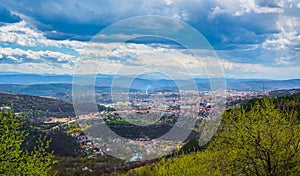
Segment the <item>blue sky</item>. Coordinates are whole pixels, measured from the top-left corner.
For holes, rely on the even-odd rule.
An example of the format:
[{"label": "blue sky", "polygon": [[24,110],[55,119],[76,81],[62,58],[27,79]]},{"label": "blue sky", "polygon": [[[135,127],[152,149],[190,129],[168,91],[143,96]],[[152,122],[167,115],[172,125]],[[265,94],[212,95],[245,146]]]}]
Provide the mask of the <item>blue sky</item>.
[{"label": "blue sky", "polygon": [[[13,0],[5,0],[0,5],[0,68],[2,72],[48,73],[67,74],[72,74],[83,50],[92,37],[102,30],[119,21],[127,18],[144,15],[159,15],[182,21],[197,29],[209,42],[217,54],[223,67],[225,78],[262,78],[283,79],[300,78],[300,0],[230,0],[226,1],[216,0],[156,0],[150,1],[132,0],[128,1],[112,0],[105,1],[101,0],[86,1],[76,0],[57,0],[49,1],[25,0],[21,1]],[[119,48],[118,52],[112,54],[109,68],[122,64],[121,60],[128,59],[132,65],[138,66],[135,57],[140,54],[147,55],[145,51],[160,52],[169,52],[181,58],[181,62],[191,63],[188,56],[181,50],[167,50],[168,44],[164,43],[154,46],[147,43],[133,43]],[[107,50],[111,49],[109,45],[102,44],[101,48]],[[110,69],[102,69],[99,73],[111,73]],[[166,58],[164,65],[172,67]],[[156,57],[162,57],[159,53]]]}]

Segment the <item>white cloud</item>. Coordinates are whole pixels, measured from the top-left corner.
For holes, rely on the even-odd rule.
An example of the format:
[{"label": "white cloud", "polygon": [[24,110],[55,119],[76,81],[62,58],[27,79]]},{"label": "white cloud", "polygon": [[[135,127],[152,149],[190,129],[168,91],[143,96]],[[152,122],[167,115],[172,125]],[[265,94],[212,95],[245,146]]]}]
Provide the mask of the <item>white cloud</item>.
[{"label": "white cloud", "polygon": [[[88,50],[88,57],[95,59],[84,60],[82,64],[93,65],[99,65],[100,68],[99,73],[122,74],[138,74],[145,71],[157,71],[167,73],[174,76],[187,76],[189,72],[192,74],[203,75],[204,73],[202,66],[203,63],[193,56],[189,54],[185,54],[184,50],[172,49],[160,47],[156,47],[154,48],[150,46],[142,44],[135,44],[131,43],[121,44],[113,43],[117,46],[111,53],[107,50]],[[84,72],[91,71],[85,68],[90,66],[81,66],[84,68],[80,71]],[[101,48],[112,48],[111,44],[101,44],[104,45],[109,45]],[[187,73],[185,75],[178,75],[179,71]],[[104,56],[108,56],[107,60]]]},{"label": "white cloud", "polygon": [[277,28],[281,31],[278,33],[276,33],[267,38],[265,42],[262,45],[263,48],[273,49],[277,49],[292,48],[296,46],[300,45],[300,38],[298,32],[300,29],[299,17],[287,16],[280,16],[276,24]]},{"label": "white cloud", "polygon": [[63,46],[76,50],[79,50],[85,47],[86,43],[84,42],[77,41],[63,40],[55,40],[47,39],[43,34],[43,33],[34,28],[30,27],[28,23],[24,21],[20,21],[22,22],[8,24],[0,27],[0,43],[5,44],[13,44],[21,46],[31,47],[35,47],[39,46],[48,47],[52,46],[61,48]]},{"label": "white cloud", "polygon": [[208,14],[208,19],[211,20],[212,20],[216,17],[223,14],[227,13],[227,10],[223,9],[222,9],[218,6],[216,6],[216,7],[212,9],[212,12]]},{"label": "white cloud", "polygon": [[[46,63],[32,63],[14,64],[6,64],[8,63],[2,64],[1,62],[0,66],[0,69],[7,72],[15,72],[32,73],[36,74],[37,73],[56,74],[73,74],[74,68],[69,66],[68,64],[60,64],[59,68],[57,65]],[[66,69],[61,69],[61,67],[63,67]],[[1,61],[1,58],[0,60]]]},{"label": "white cloud", "polygon": [[74,56],[65,54],[58,52],[48,51],[50,50],[42,51],[23,50],[19,48],[1,48],[0,46],[0,53],[3,59],[5,57],[15,62],[45,62],[52,63],[50,62],[59,63],[65,62],[66,63],[72,64],[75,60]]},{"label": "white cloud", "polygon": [[[276,76],[280,77],[297,76],[300,63],[295,61],[300,58],[296,50],[300,45],[300,18],[299,14],[300,2],[287,0],[288,1],[277,0],[270,3],[263,3],[259,0],[231,0],[227,1],[215,0],[205,0],[201,1],[195,0],[188,1],[176,0],[134,1],[130,3],[118,1],[96,1],[89,3],[78,1],[71,6],[69,0],[44,3],[38,11],[46,12],[40,15],[48,15],[44,19],[54,20],[59,16],[69,20],[68,22],[87,24],[93,23],[110,24],[121,19],[137,15],[163,15],[190,22],[194,22],[195,27],[199,22],[200,30],[213,29],[207,33],[212,36],[212,41],[217,40],[219,36],[224,38],[225,47],[232,48],[227,50],[221,61],[224,69],[230,76],[237,77],[242,76],[247,77],[271,77]],[[151,69],[156,68],[177,74],[187,68],[192,74],[197,73],[205,74],[203,70],[199,71],[203,66],[208,67],[207,63],[199,61],[181,50],[164,47],[151,47],[150,45],[136,44],[119,45],[118,43],[90,43],[78,41],[62,40],[52,40],[45,37],[42,32],[33,27],[33,22],[21,15],[25,21],[0,26],[0,61],[2,70],[14,69],[14,64],[4,63],[8,60],[15,64],[15,71],[21,71],[24,65],[24,71],[31,72],[30,69],[43,72],[54,71],[58,73],[67,73],[78,60],[78,55],[83,54],[93,57],[89,62],[93,64],[103,63],[102,72],[107,73],[112,73],[123,67],[124,74],[132,72],[140,65],[144,65],[143,69]],[[125,34],[114,34],[113,36],[103,35],[103,39],[114,38],[118,41],[132,37]],[[145,22],[146,27],[160,28],[160,23]],[[114,56],[114,60],[103,60],[107,55]],[[53,33],[61,33],[58,29],[53,28]],[[249,43],[254,44],[255,48],[248,47]],[[210,21],[201,23],[207,17]],[[212,23],[217,26],[204,26]],[[116,45],[118,48],[109,53]]]},{"label": "white cloud", "polygon": [[[63,49],[63,47],[72,49],[82,56],[82,57],[87,56],[88,59],[95,64],[101,62],[103,70],[100,70],[104,73],[110,73],[115,72],[119,68],[124,67],[127,74],[132,73],[138,68],[137,65],[143,65],[142,69],[147,69],[160,68],[165,71],[172,70],[174,75],[177,72],[176,67],[186,67],[195,71],[197,71],[197,65],[191,56],[192,55],[187,55],[177,50],[164,48],[164,45],[154,48],[150,46],[142,44],[126,43],[128,44],[112,43],[89,43],[85,42],[64,40],[58,41],[48,39],[40,32],[27,26],[25,21],[0,27],[1,34],[0,38],[0,42],[7,46],[0,48],[0,53],[2,57],[7,59],[1,66],[2,70],[11,70],[15,68],[15,71],[30,72],[30,68],[36,71],[37,70],[48,73],[49,69],[55,70],[59,73],[65,72],[69,72],[70,67],[74,66],[78,59],[74,55],[66,53]],[[14,67],[5,67],[9,64],[14,65],[16,62],[19,65],[24,65],[24,69],[18,70],[20,66]],[[20,46],[29,47],[29,49],[15,48],[11,48],[9,44],[15,44]],[[106,56],[114,56],[116,60],[105,59]],[[116,37],[119,39],[124,36],[122,34],[110,37]],[[49,47],[54,47],[55,50],[48,50]],[[55,64],[56,69],[49,68]],[[84,69],[85,73],[89,72],[89,69]],[[180,60],[176,62],[176,58],[180,58]],[[104,38],[109,36],[100,36]],[[43,68],[37,69],[38,66]],[[128,36],[133,38],[135,36]],[[171,57],[176,57],[175,59]]]},{"label": "white cloud", "polygon": [[166,5],[170,5],[174,2],[172,0],[165,0]]},{"label": "white cloud", "polygon": [[246,15],[252,13],[258,13],[256,14],[265,13],[282,13],[284,9],[278,8],[263,6],[258,5],[258,1],[256,0],[232,0],[224,1],[216,0],[211,2],[215,3],[214,4],[214,8],[213,6],[212,10],[208,16],[210,20],[213,17],[227,13],[227,14],[235,16],[241,16]]},{"label": "white cloud", "polygon": [[[224,70],[226,79],[227,78],[255,78],[276,79],[285,79],[300,78],[300,71],[299,73],[300,66],[295,65],[287,66],[289,67],[284,67],[268,66],[260,64],[240,63],[235,63],[224,60],[223,59],[222,63]],[[281,58],[283,62],[288,62],[288,61]]]},{"label": "white cloud", "polygon": [[276,63],[279,65],[290,65],[291,63],[291,58],[281,57],[277,58],[276,59]]},{"label": "white cloud", "polygon": [[26,23],[23,21],[22,21],[18,23],[14,23],[6,25],[0,27],[0,42],[2,43],[6,43],[15,44],[23,46],[36,46],[36,42],[37,38],[39,38],[43,36],[32,29],[27,27],[26,28]]}]

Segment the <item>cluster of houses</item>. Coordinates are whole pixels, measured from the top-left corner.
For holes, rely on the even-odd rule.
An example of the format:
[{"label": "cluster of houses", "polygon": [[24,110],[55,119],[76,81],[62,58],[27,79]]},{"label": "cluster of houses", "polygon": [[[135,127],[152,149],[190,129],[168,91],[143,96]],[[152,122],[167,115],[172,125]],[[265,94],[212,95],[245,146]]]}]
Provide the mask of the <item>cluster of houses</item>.
[{"label": "cluster of houses", "polygon": [[84,150],[89,153],[92,153],[92,156],[96,157],[104,155],[104,153],[101,149],[101,148],[98,143],[93,143],[95,142],[91,141],[89,137],[81,133],[82,134],[76,135],[74,135],[72,136],[76,138],[78,143],[79,143],[80,148]]}]

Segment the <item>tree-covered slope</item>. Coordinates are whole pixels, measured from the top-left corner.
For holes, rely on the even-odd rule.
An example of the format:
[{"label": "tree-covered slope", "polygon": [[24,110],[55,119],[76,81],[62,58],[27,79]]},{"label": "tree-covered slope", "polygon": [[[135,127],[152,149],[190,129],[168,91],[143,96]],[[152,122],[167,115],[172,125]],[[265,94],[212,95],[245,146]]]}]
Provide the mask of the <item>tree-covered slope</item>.
[{"label": "tree-covered slope", "polygon": [[172,158],[162,160],[154,165],[142,167],[137,169],[132,170],[126,175],[300,175],[300,121],[296,114],[299,113],[299,104],[300,94],[295,94],[294,96],[282,97],[274,99],[269,98],[259,99],[253,99],[240,108],[232,109],[225,112],[217,133],[211,141],[207,145],[204,150],[187,154],[178,155]]}]

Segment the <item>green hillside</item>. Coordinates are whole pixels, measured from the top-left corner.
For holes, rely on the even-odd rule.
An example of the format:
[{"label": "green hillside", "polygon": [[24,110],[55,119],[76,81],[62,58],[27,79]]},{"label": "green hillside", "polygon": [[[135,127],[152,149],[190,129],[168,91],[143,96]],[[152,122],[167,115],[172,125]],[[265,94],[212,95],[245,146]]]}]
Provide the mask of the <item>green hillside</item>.
[{"label": "green hillside", "polygon": [[64,102],[56,99],[46,98],[35,96],[24,95],[12,94],[8,94],[0,93],[0,106],[6,106],[11,107],[11,109],[15,112],[22,112],[22,113],[31,117],[74,117],[74,113],[73,106],[71,103]]},{"label": "green hillside", "polygon": [[291,96],[275,98],[253,99],[240,108],[232,109],[225,112],[217,133],[214,137],[203,150],[186,154],[183,153],[171,158],[164,158],[155,164],[148,165],[128,171],[126,175],[179,175],[237,175],[300,175],[300,121],[298,115],[300,112],[300,94],[296,94]]}]

